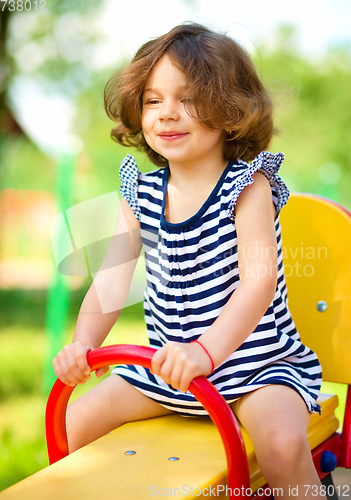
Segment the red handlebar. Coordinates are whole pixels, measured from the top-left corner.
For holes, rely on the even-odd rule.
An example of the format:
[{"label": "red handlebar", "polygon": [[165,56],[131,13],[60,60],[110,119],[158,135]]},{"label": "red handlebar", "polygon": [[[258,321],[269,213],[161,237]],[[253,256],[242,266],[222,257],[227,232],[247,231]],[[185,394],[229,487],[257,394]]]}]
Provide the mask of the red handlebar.
[{"label": "red handlebar", "polygon": [[[191,383],[189,390],[208,412],[212,420],[219,430],[225,448],[228,470],[228,485],[231,490],[230,498],[238,500],[245,495],[238,494],[234,495],[234,490],[242,492],[251,486],[246,452],[244,443],[239,426],[233,413],[224,399],[215,388],[204,376],[196,377]],[[68,401],[74,388],[65,384],[58,379],[54,385],[49,396],[46,409],[46,437],[50,465],[68,455],[68,448],[65,417]],[[151,358],[156,350],[145,346],[123,345],[113,345],[104,347],[90,351],[87,356],[88,363],[93,370],[109,365],[124,363],[129,364],[137,364],[147,368],[151,368]]]}]

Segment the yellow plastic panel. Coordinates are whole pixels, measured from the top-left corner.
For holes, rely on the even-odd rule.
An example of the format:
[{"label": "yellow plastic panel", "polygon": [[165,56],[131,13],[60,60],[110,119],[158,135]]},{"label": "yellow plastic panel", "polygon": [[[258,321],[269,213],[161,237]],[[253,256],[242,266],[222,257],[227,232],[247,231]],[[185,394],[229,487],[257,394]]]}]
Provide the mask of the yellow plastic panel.
[{"label": "yellow plastic panel", "polygon": [[[99,498],[115,498],[121,500],[143,500],[147,498],[166,496],[172,494],[181,498],[202,498],[199,493],[210,486],[227,485],[227,475],[225,454],[221,439],[217,430],[209,419],[185,418],[175,415],[167,416],[128,424],[4,491],[0,495],[0,500],[75,500],[79,499],[92,500]],[[333,433],[339,427],[333,411],[338,404],[336,396],[328,396],[322,395],[319,400],[322,407],[322,415],[312,414],[308,434],[311,448],[317,446]],[[242,429],[249,462],[252,490],[255,491],[266,483],[257,464],[252,443],[246,431]],[[136,455],[124,455],[127,450],[136,450]],[[168,461],[171,456],[179,457],[179,461]],[[191,488],[196,489],[197,495],[191,496]],[[189,495],[183,494],[189,491]]]},{"label": "yellow plastic panel", "polygon": [[[226,483],[226,461],[224,449],[219,433],[209,419],[184,418],[174,415],[127,424],[102,438],[21,482],[0,494],[1,500],[19,499],[52,500],[60,499],[67,500],[107,498],[114,498],[123,500],[152,498],[152,494],[158,492],[179,488],[182,493],[191,488],[204,487],[208,484]],[[127,450],[136,450],[136,455],[124,455]],[[171,456],[179,457],[180,461],[168,461]],[[180,498],[188,498],[181,493]]]},{"label": "yellow plastic panel", "polygon": [[[295,323],[304,343],[317,353],[323,368],[323,378],[328,381],[351,384],[351,219],[350,215],[332,202],[312,195],[294,194],[282,211],[281,218],[285,270],[287,279],[289,306]],[[327,307],[324,312],[319,312],[317,306],[320,301],[325,301]]]}]

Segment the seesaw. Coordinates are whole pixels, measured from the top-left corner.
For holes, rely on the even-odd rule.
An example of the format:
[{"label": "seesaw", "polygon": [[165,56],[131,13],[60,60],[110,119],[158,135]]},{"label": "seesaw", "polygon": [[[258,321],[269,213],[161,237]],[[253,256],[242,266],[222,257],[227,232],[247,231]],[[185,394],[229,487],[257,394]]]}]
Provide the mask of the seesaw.
[{"label": "seesaw", "polygon": [[[200,377],[192,382],[190,389],[208,411],[212,420],[200,418],[189,418],[173,415],[127,424],[71,455],[67,455],[67,442],[65,428],[65,411],[72,389],[57,380],[48,399],[46,418],[47,440],[50,466],[0,493],[0,500],[21,499],[93,499],[107,495],[117,499],[143,499],[151,497],[208,498],[247,498],[252,495],[271,497],[272,493],[258,466],[250,438],[236,420],[231,410],[207,379]],[[350,486],[337,489],[333,485],[331,473],[337,466],[351,469],[351,216],[346,210],[327,200],[311,195],[293,195],[281,214],[282,234],[285,251],[284,257],[289,295],[289,305],[302,340],[317,353],[322,364],[324,380],[348,384],[347,398],[342,433],[338,432],[339,423],[335,414],[339,399],[333,395],[320,395],[321,415],[315,414],[310,417],[308,436],[314,462],[329,499],[350,494]],[[88,360],[94,370],[105,365],[127,362],[149,366],[153,350],[147,347],[129,346],[107,346],[88,353]]]}]

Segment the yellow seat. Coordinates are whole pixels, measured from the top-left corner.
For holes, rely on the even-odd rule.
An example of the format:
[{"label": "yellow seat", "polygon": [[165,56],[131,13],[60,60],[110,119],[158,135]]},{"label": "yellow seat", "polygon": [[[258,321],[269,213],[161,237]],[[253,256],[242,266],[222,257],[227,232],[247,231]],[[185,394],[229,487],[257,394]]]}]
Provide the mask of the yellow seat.
[{"label": "yellow seat", "polygon": [[[209,419],[186,418],[176,415],[171,415],[127,424],[19,483],[0,494],[1,500],[28,500],[33,498],[34,491],[36,500],[75,500],[79,498],[102,498],[113,493],[114,497],[120,499],[144,499],[153,496],[177,495],[177,487],[183,498],[205,498],[210,491],[222,494],[225,499],[225,486],[227,482],[227,465],[222,442],[217,429]],[[311,417],[308,433],[311,449],[316,447],[337,430],[338,424],[334,411],[337,406],[337,396],[322,395],[319,401],[322,408],[321,417],[317,413]],[[248,458],[252,492],[267,484],[257,464],[252,442],[245,430],[241,427]],[[126,455],[125,451],[136,451],[134,455]],[[178,461],[169,461],[170,457],[177,457]]]},{"label": "yellow seat", "polygon": [[[188,498],[204,498],[214,496],[208,488],[213,488],[225,497],[227,466],[222,443],[218,431],[209,419],[185,418],[175,415],[128,424],[19,483],[0,494],[0,500],[23,499],[52,500],[102,497],[106,494],[122,500],[139,499],[161,496]],[[281,218],[284,255],[290,308],[298,330],[304,343],[316,351],[322,364],[324,379],[328,381],[351,384],[351,251],[351,216],[340,207],[329,201],[310,195],[292,195],[288,204],[282,211]],[[334,412],[338,404],[337,397],[332,395],[321,395],[318,402],[321,406],[321,415],[311,415],[308,436],[318,473],[322,477],[326,475],[319,466],[321,452],[326,449],[334,452],[342,466],[351,468],[351,392],[349,387],[346,415],[342,439],[336,432],[339,425]],[[248,458],[251,486],[253,492],[264,486],[266,482],[258,466],[252,443],[245,430],[241,428]],[[135,454],[125,455],[127,450],[134,450]],[[180,460],[168,460],[173,456]]]}]

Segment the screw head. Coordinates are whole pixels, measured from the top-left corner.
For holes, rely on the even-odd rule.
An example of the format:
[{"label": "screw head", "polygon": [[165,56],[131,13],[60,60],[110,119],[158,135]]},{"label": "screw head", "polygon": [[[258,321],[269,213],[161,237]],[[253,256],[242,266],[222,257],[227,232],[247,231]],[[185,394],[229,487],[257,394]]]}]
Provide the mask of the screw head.
[{"label": "screw head", "polygon": [[319,301],[317,304],[317,310],[320,312],[325,312],[327,308],[328,307],[326,302],[324,301]]},{"label": "screw head", "polygon": [[133,450],[129,450],[124,453],[127,455],[132,455],[136,454],[136,451]]}]

